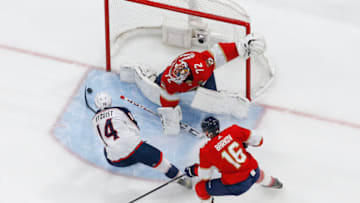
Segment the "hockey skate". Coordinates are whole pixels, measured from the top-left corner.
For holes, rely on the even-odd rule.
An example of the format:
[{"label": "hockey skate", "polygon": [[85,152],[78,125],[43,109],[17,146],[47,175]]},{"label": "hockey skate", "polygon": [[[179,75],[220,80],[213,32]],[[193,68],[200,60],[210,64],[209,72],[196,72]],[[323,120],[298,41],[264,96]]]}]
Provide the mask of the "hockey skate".
[{"label": "hockey skate", "polygon": [[273,178],[273,183],[271,185],[267,186],[262,186],[265,187],[278,189],[280,189],[284,186],[283,185],[277,178]]},{"label": "hockey skate", "polygon": [[182,177],[176,182],[179,184],[189,189],[192,189],[192,182],[191,178],[185,177],[186,176]]}]

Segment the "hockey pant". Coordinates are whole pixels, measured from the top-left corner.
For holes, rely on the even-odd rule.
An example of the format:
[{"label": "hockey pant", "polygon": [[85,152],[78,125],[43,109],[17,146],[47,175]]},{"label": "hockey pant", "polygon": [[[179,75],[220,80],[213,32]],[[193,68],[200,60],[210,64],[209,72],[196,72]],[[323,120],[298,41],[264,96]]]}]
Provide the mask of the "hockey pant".
[{"label": "hockey pant", "polygon": [[[204,88],[213,90],[217,91],[217,89],[214,73],[212,73],[212,75],[210,77],[202,87],[204,87]],[[160,74],[159,74],[155,80],[155,83],[159,85],[160,87],[161,79],[161,78],[163,74],[163,72]]]},{"label": "hockey pant", "polygon": [[[147,142],[142,142],[129,156],[124,159],[121,159],[117,161],[112,161],[107,158],[107,154],[105,148],[104,150],[104,154],[106,159],[108,163],[116,167],[125,167],[133,165],[137,163],[141,163],[153,168],[163,168],[159,170],[163,172],[164,172],[167,177],[170,178],[174,178],[178,173],[179,172],[178,168],[171,164],[166,160],[164,159],[163,161],[163,155],[161,151],[151,145],[146,143]],[[162,166],[165,165],[167,166]]]},{"label": "hockey pant", "polygon": [[[196,192],[197,192],[199,197],[201,198],[201,197],[205,198],[205,199],[210,196],[207,195],[214,196],[218,196],[233,195],[237,196],[242,194],[251,188],[252,185],[259,179],[260,175],[260,169],[258,168],[254,170],[256,174],[252,175],[250,174],[248,178],[245,180],[235,184],[229,185],[224,185],[221,181],[221,179],[214,179],[195,185],[200,188],[196,188]],[[207,194],[204,193],[203,189],[204,185]]]}]

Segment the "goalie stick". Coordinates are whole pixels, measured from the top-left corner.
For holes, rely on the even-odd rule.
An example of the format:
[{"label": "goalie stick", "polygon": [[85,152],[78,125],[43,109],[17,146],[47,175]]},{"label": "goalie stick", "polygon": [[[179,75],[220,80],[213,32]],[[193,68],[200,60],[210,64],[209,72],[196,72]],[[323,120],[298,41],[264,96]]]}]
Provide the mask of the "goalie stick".
[{"label": "goalie stick", "polygon": [[133,203],[142,198],[156,191],[169,184],[185,176],[185,174],[183,174],[179,176],[170,180],[167,182],[148,192],[140,196],[129,202],[129,203]]},{"label": "goalie stick", "polygon": [[[180,122],[180,127],[185,131],[192,134],[193,135],[197,137],[203,137],[203,134],[194,128],[187,124],[183,122]],[[120,95],[120,98],[148,112],[159,117],[159,114],[155,112],[140,104],[139,104],[132,100],[122,95]]]}]

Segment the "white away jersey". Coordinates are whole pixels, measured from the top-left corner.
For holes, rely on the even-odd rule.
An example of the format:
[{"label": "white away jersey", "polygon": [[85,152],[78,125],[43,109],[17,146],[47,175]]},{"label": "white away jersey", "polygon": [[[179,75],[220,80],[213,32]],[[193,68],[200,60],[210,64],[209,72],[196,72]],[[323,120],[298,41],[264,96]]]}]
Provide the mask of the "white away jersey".
[{"label": "white away jersey", "polygon": [[101,139],[104,144],[107,154],[107,158],[113,161],[118,161],[127,158],[136,148],[142,141],[139,135],[140,133],[137,123],[128,109],[121,107],[113,107],[109,108],[105,108],[103,111],[98,111],[92,120],[95,132]]}]

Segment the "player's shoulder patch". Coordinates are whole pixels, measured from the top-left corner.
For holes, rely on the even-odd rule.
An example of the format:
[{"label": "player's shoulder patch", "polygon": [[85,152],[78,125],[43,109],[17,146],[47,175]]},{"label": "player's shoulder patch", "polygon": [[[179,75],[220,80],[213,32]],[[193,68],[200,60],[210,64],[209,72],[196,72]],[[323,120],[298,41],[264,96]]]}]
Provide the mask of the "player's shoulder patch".
[{"label": "player's shoulder patch", "polygon": [[209,67],[213,65],[214,65],[214,59],[210,57],[205,60],[207,66]]}]

